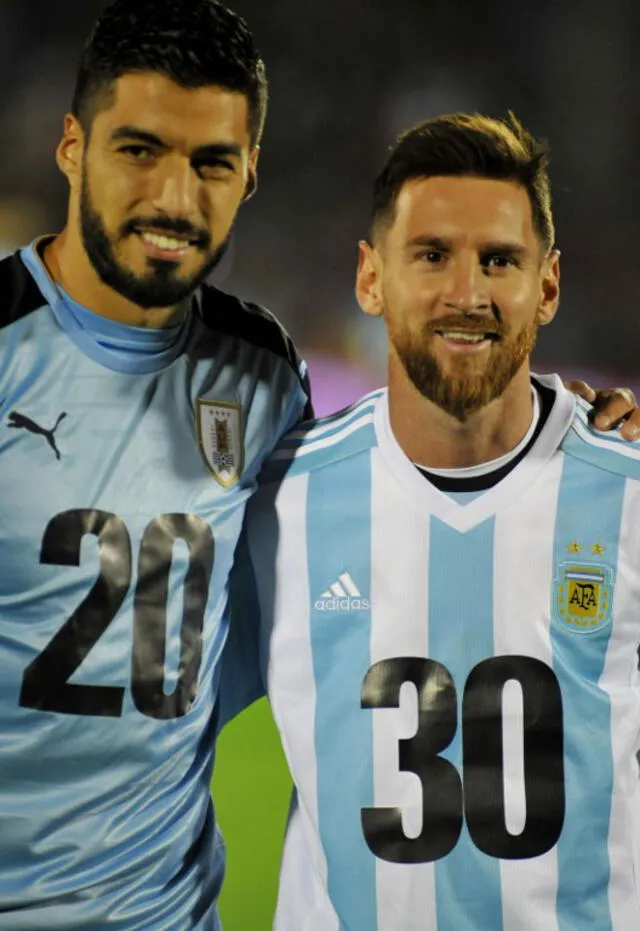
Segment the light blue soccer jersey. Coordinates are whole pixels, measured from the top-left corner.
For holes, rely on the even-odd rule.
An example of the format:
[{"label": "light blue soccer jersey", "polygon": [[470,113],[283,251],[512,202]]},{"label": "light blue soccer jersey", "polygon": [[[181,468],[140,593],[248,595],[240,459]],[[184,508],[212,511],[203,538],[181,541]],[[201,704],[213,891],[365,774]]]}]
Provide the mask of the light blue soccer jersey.
[{"label": "light blue soccer jersey", "polygon": [[33,246],[0,263],[0,928],[4,931],[100,931],[182,931],[219,929],[215,906],[224,867],[224,848],[216,827],[209,793],[221,652],[228,632],[224,612],[229,571],[246,504],[266,453],[300,417],[307,402],[306,377],[289,339],[269,313],[205,286],[195,298],[186,324],[162,332],[121,326],[77,306],[56,288]]},{"label": "light blue soccer jersey", "polygon": [[640,730],[640,447],[592,431],[585,412],[553,377],[540,380],[557,393],[549,418],[526,457],[500,483],[468,500],[456,500],[428,483],[404,454],[391,432],[386,391],[374,392],[347,411],[290,433],[270,458],[250,506],[236,579],[239,589],[230,644],[237,662],[252,636],[249,594],[253,589],[261,620],[262,670],[297,791],[285,840],[276,931],[634,931],[640,927],[640,783],[637,758]]}]

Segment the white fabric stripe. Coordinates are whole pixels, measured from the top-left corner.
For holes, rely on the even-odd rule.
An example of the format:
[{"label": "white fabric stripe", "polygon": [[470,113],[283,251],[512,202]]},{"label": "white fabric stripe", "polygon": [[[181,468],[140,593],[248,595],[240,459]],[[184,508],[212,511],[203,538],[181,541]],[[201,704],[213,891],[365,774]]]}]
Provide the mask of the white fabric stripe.
[{"label": "white fabric stripe", "polygon": [[585,412],[585,414],[592,410],[592,404],[591,404],[580,397],[576,395],[576,409]]},{"label": "white fabric stripe", "polygon": [[330,586],[331,591],[335,596],[340,597],[346,597],[347,593],[343,587],[338,581]]},{"label": "white fabric stripe", "polygon": [[339,580],[342,584],[347,594],[353,597],[360,597],[361,593],[351,577],[349,573],[345,572],[339,576]]},{"label": "white fabric stripe", "polygon": [[332,415],[330,422],[326,423],[321,419],[318,425],[312,429],[308,430],[295,430],[288,433],[283,439],[285,441],[291,439],[309,439],[313,440],[335,429],[340,424],[341,420],[347,420],[355,416],[366,409],[374,410],[376,399],[381,394],[381,389],[367,395],[357,403],[341,412],[341,416]]},{"label": "white fabric stripe", "polygon": [[[407,513],[407,493],[397,483],[389,481],[389,474],[375,449],[372,454],[372,577],[370,594],[372,622],[371,647],[372,663],[390,657],[427,655],[428,637],[428,518],[414,509],[398,530],[397,515]],[[403,687],[399,709],[377,709],[373,712],[374,736],[375,806],[402,808],[404,829],[408,836],[415,836],[421,831],[422,807],[420,784],[415,774],[399,772],[398,739],[413,737],[417,726],[417,706],[415,690],[408,684]],[[404,931],[436,931],[434,872],[433,864],[406,865],[376,860],[377,876],[378,931],[397,929]]]},{"label": "white fabric stripe", "polygon": [[[549,628],[549,612],[553,571],[553,541],[558,489],[563,459],[561,455],[555,457],[524,495],[496,518],[495,532],[494,593],[494,633],[495,655],[529,655],[552,666],[552,651]],[[541,856],[526,860],[501,860],[500,868],[503,909],[503,931],[531,931],[534,919],[529,911],[521,908],[522,903],[536,903],[535,928],[547,931],[558,931],[555,903],[557,888],[557,854],[554,849]],[[524,824],[522,773],[522,721],[519,715],[517,722],[509,720],[504,726],[505,788],[510,807],[509,818]],[[521,702],[505,689],[505,714],[521,712]],[[520,736],[514,741],[510,740],[514,729],[519,729]]]},{"label": "white fabric stripe", "polygon": [[304,795],[299,798],[299,809],[292,822],[283,861],[288,884],[281,886],[274,930],[285,931],[337,931],[339,924],[328,919],[326,909],[320,917],[318,905],[326,896],[327,866],[317,830],[317,778],[314,728],[316,700],[310,638],[310,606],[312,598],[308,585],[306,532],[306,497],[308,477],[301,474],[283,485],[277,504],[281,525],[287,530],[279,536],[276,572],[276,596],[275,613],[278,623],[271,638],[267,679],[272,708],[281,733],[283,747],[295,782],[304,787]]},{"label": "white fabric stripe", "polygon": [[521,685],[512,680],[506,683],[503,690],[502,710],[503,722],[503,756],[505,803],[505,824],[509,833],[516,835],[523,832],[526,822],[526,800],[524,784],[524,731],[522,726],[523,714],[523,697]]},{"label": "white fabric stripe", "polygon": [[271,459],[289,459],[301,457],[319,450],[328,448],[334,445],[368,424],[373,423],[373,412],[370,412],[348,426],[328,438],[288,449],[279,448],[272,454]]},{"label": "white fabric stripe", "polygon": [[[627,480],[623,509],[617,578],[614,583],[614,626],[600,683],[610,696],[612,745],[614,764],[614,783],[618,788],[612,799],[609,850],[611,873],[609,896],[613,929],[640,929],[640,864],[638,860],[640,837],[640,781],[635,756],[639,749],[640,715],[640,676],[638,672],[638,657],[628,644],[640,641],[640,527],[638,519],[640,507],[640,482]],[[634,880],[634,864],[630,862],[629,853],[634,847],[634,837],[636,850],[635,875]],[[626,682],[636,686],[634,690],[626,688]]]}]

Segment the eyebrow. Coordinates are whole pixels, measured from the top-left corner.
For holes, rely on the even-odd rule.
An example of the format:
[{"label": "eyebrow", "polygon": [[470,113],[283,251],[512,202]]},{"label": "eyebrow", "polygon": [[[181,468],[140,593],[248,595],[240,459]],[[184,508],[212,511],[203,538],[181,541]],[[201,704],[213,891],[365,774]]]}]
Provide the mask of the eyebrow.
[{"label": "eyebrow", "polygon": [[418,235],[408,240],[405,247],[409,249],[416,247],[426,247],[445,252],[452,249],[452,241],[437,236],[427,235]]},{"label": "eyebrow", "polygon": [[[405,248],[410,249],[418,247],[429,248],[444,252],[450,252],[453,248],[453,241],[442,237],[429,235],[419,235],[408,240]],[[482,244],[479,251],[483,253],[499,253],[516,257],[521,257],[527,255],[529,251],[527,247],[523,245],[511,242],[499,241],[490,241]]]},{"label": "eyebrow", "polygon": [[[169,149],[168,144],[159,137],[154,134],[131,125],[123,125],[114,130],[110,137],[112,142],[124,140],[129,140],[162,149]],[[193,150],[190,157],[199,159],[229,156],[241,157],[242,149],[240,145],[233,143],[212,143],[200,146]]]}]

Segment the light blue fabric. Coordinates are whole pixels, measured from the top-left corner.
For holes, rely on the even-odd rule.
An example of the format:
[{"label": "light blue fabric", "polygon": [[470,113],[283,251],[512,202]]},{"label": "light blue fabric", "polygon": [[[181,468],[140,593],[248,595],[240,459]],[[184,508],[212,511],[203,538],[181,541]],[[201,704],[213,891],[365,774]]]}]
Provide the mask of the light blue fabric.
[{"label": "light blue fabric", "polygon": [[[567,787],[565,826],[557,846],[559,881],[558,904],[558,931],[580,931],[587,927],[610,931],[612,922],[608,898],[610,871],[608,852],[613,776],[613,757],[610,728],[611,710],[607,693],[597,686],[603,671],[612,628],[610,622],[589,634],[562,628],[558,621],[551,627],[554,667],[563,695],[564,731],[571,736],[570,749],[565,758],[565,783]],[[571,557],[568,547],[574,540],[583,545],[598,542],[605,548],[607,565],[617,565],[622,509],[626,483],[624,476],[605,471],[572,456],[566,456],[559,494],[554,543],[555,566],[575,562],[588,567],[592,560],[582,555]],[[597,501],[597,507],[584,506]]]},{"label": "light blue fabric", "polygon": [[[466,533],[460,533],[432,517],[430,536],[429,585],[429,641],[426,654],[442,663],[450,673],[456,688],[458,724],[454,738],[441,755],[462,772],[462,736],[463,728],[461,712],[465,683],[471,671],[476,665],[494,654],[493,620],[493,582],[494,520],[488,520]],[[435,863],[435,889],[438,929],[455,929],[459,931],[499,931],[503,928],[499,860],[486,856],[471,840],[465,819],[454,850]]]},{"label": "light blue fabric", "polygon": [[[318,821],[323,847],[327,851],[328,891],[340,921],[339,930],[376,928],[376,890],[375,861],[363,837],[360,804],[374,806],[373,773],[373,720],[370,712],[353,713],[361,704],[361,684],[371,663],[370,645],[371,625],[368,606],[349,611],[348,626],[340,623],[340,642],[335,640],[336,617],[314,607],[311,613],[311,644],[317,705],[315,735],[317,762]],[[371,482],[369,453],[365,452],[336,464],[329,470],[311,473],[306,511],[309,578],[309,588],[316,599],[326,586],[328,579],[338,578],[347,565],[362,592],[371,591]],[[355,786],[352,776],[354,768],[358,771],[357,787],[361,794],[360,799],[349,790]]]},{"label": "light blue fabric", "polygon": [[95,361],[116,371],[133,374],[142,374],[160,371],[176,359],[182,352],[188,339],[191,323],[190,314],[181,325],[157,329],[130,327],[93,312],[72,299],[60,286],[55,286],[46,272],[33,244],[21,250],[21,258],[33,276],[46,299],[57,321],[74,343],[87,355]]},{"label": "light blue fabric", "polygon": [[[224,849],[215,824],[209,793],[220,655],[228,632],[224,611],[228,577],[246,503],[265,455],[302,414],[305,400],[298,373],[283,356],[243,338],[208,328],[197,314],[175,332],[129,330],[61,300],[30,249],[22,255],[43,293],[42,305],[0,330],[0,857],[0,928],[100,931],[218,929],[215,902],[223,875]],[[234,406],[242,438],[236,459],[240,479],[226,488],[213,477],[198,442],[199,401]]]}]

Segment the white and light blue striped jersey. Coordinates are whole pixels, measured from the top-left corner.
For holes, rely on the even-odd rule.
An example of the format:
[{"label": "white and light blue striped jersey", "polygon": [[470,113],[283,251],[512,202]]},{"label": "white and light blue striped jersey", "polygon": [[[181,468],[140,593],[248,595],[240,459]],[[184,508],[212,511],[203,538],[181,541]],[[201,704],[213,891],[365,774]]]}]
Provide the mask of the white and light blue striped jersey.
[{"label": "white and light blue striped jersey", "polygon": [[468,500],[444,494],[427,481],[402,452],[390,429],[387,392],[375,392],[345,412],[289,434],[271,457],[248,511],[232,630],[234,650],[251,644],[251,589],[260,609],[263,673],[296,789],[287,831],[275,928],[279,931],[633,931],[640,928],[640,783],[637,757],[640,729],[640,446],[592,431],[584,409],[553,375],[540,381],[557,393],[549,418],[527,456],[500,483]]},{"label": "white and light blue striped jersey", "polygon": [[225,642],[228,575],[246,504],[265,455],[300,417],[307,400],[303,369],[287,336],[268,313],[206,286],[197,294],[187,323],[161,332],[124,327],[74,304],[53,284],[32,246],[0,264],[0,927],[8,931],[138,931],[213,931],[219,927],[215,904],[224,868],[224,848],[216,827],[209,791],[221,651]]}]

